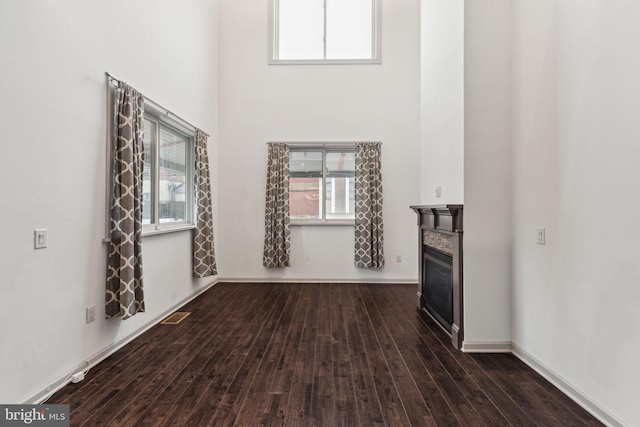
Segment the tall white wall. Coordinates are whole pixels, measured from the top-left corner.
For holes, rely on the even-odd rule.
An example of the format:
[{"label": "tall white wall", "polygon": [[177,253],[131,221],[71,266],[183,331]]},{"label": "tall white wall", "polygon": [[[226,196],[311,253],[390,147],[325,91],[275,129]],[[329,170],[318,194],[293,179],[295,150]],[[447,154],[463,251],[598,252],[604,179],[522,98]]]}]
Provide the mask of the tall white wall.
[{"label": "tall white wall", "polygon": [[[456,0],[422,0],[421,23],[421,204],[449,204],[464,203],[464,300],[465,348],[508,348],[511,336],[510,245],[511,241],[510,154],[510,46],[511,16],[509,0],[472,1]],[[441,185],[442,193],[439,199],[435,194],[436,185]]]},{"label": "tall white wall", "polygon": [[467,0],[464,6],[464,249],[464,296],[465,348],[509,348],[511,337],[511,187],[510,181],[511,157],[511,0]]},{"label": "tall white wall", "polygon": [[[637,52],[640,28],[637,24],[640,8],[639,2],[616,0],[610,1],[550,0],[532,1],[514,0],[513,195],[514,199],[513,280],[513,339],[515,344],[627,425],[640,425],[638,398],[640,335],[640,269],[638,244],[640,240],[638,184],[640,180],[640,121],[637,116],[640,96],[640,57]],[[547,245],[536,245],[536,227],[546,227]]]},{"label": "tall white wall", "polygon": [[[268,65],[268,1],[222,0],[220,7],[221,40],[220,45],[220,175],[225,180],[220,187],[220,223],[225,225],[219,232],[220,263],[225,267],[220,276],[226,279],[272,280],[316,280],[417,281],[417,232],[415,215],[408,207],[418,201],[420,184],[419,128],[420,0],[382,1],[382,65]],[[262,265],[267,141],[356,141],[360,140],[383,141],[384,222],[386,266],[380,271],[358,269],[353,266],[353,226],[292,226],[291,268],[266,270]],[[395,262],[398,254],[403,262]]]},{"label": "tall white wall", "polygon": [[[0,138],[3,142],[0,211],[0,295],[3,303],[0,312],[0,403],[19,403],[31,398],[88,358],[130,334],[206,285],[212,280],[191,280],[191,232],[143,238],[147,312],[126,320],[104,320],[104,294],[106,267],[106,248],[103,242],[105,214],[105,153],[106,111],[105,70],[124,80],[148,96],[210,133],[210,153],[216,158],[217,102],[217,1],[200,0],[178,3],[167,0],[123,1],[62,1],[31,0],[0,2],[0,44],[2,77],[0,81]],[[49,229],[49,248],[33,250],[33,229]],[[85,306],[96,304],[96,321],[85,325]]]},{"label": "tall white wall", "polygon": [[[464,0],[421,0],[421,114],[421,188],[419,204],[458,204],[463,202],[464,196],[464,9]],[[441,185],[441,197],[436,199],[435,188]]]}]

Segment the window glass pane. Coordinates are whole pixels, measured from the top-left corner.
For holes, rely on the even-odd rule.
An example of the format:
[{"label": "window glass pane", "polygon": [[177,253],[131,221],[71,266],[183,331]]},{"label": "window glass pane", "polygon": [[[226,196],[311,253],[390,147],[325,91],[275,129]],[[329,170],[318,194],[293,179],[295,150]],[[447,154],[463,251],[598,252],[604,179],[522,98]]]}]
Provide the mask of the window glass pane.
[{"label": "window glass pane", "polygon": [[322,215],[321,208],[320,197],[322,186],[322,178],[300,178],[290,177],[290,219],[320,219]]},{"label": "window glass pane", "polygon": [[373,0],[327,0],[327,59],[371,59],[373,43]]},{"label": "window glass pane", "polygon": [[323,152],[290,151],[290,217],[293,219],[318,219],[322,217],[321,195],[322,193],[322,164]]},{"label": "window glass pane", "polygon": [[323,152],[319,151],[290,151],[290,173],[292,177],[322,177],[322,162]]},{"label": "window glass pane", "polygon": [[186,222],[186,186],[187,178],[186,167],[187,141],[185,137],[161,125],[159,135],[159,192],[158,196],[159,208],[159,223]]},{"label": "window glass pane", "polygon": [[324,59],[323,39],[324,35],[324,13],[322,0],[279,0],[279,26],[278,35],[279,55],[277,59]]},{"label": "window glass pane", "polygon": [[154,217],[153,208],[153,195],[154,169],[153,171],[154,159],[153,146],[155,146],[156,130],[156,124],[144,118],[144,152],[143,183],[143,195],[142,218],[142,224],[151,224]]},{"label": "window glass pane", "polygon": [[355,218],[354,211],[355,203],[354,190],[355,186],[354,182],[355,156],[354,152],[327,152],[326,157],[327,174],[326,185],[326,219],[351,219]]},{"label": "window glass pane", "polygon": [[340,152],[328,151],[326,157],[327,177],[353,177],[355,169],[355,152]]}]

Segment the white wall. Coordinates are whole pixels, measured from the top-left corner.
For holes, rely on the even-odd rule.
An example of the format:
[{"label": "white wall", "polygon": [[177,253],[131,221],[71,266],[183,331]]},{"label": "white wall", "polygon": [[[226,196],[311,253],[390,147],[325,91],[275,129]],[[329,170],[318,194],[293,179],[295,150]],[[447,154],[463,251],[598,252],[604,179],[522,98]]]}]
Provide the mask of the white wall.
[{"label": "white wall", "polygon": [[[513,281],[513,341],[520,347],[627,425],[640,425],[638,399],[640,336],[640,269],[638,244],[640,240],[638,183],[640,179],[640,121],[637,116],[640,96],[640,57],[636,54],[640,31],[637,21],[640,11],[639,2],[618,0],[608,1],[553,0],[533,1],[515,0],[514,6],[514,97],[513,194],[514,198]],[[536,245],[536,227],[547,227],[547,245]]]},{"label": "white wall", "polygon": [[[510,156],[510,29],[511,22],[510,3],[506,0],[476,1],[422,0],[421,17],[421,204],[449,204],[464,203],[464,298],[465,348],[496,346],[508,348],[511,337],[510,244],[511,239]],[[442,193],[439,199],[435,194],[436,185],[441,185]]]},{"label": "white wall", "polygon": [[511,189],[510,180],[511,44],[511,0],[467,0],[464,7],[464,243],[464,296],[465,348],[494,346],[508,349],[511,338]]},{"label": "white wall", "polygon": [[[106,267],[106,247],[102,242],[104,227],[106,96],[104,71],[108,71],[211,134],[210,151],[216,157],[217,104],[216,99],[217,2],[204,0],[181,3],[165,0],[89,2],[79,0],[56,2],[41,0],[0,2],[0,42],[2,77],[0,81],[0,138],[3,142],[1,177],[0,268],[2,309],[0,313],[0,403],[18,403],[27,400],[91,356],[143,326],[211,281],[191,279],[191,232],[144,238],[143,242],[147,312],[126,320],[104,320],[104,286]],[[33,250],[33,229],[49,229],[49,248]],[[85,325],[85,306],[96,304],[96,322]],[[136,37],[138,46],[127,42],[128,37]]]},{"label": "white wall", "polygon": [[[225,227],[219,231],[221,274],[223,279],[416,281],[417,277],[417,232],[415,215],[408,207],[419,199],[419,109],[420,95],[419,76],[420,0],[383,1],[382,24],[382,65],[267,65],[268,1],[224,0],[220,6],[221,41],[220,46],[220,175],[225,180],[220,186],[220,222]],[[335,141],[370,140],[383,142],[384,221],[386,266],[380,271],[356,269],[353,265],[353,227],[325,226],[292,227],[291,268],[269,270],[262,267],[267,141]],[[402,257],[402,263],[396,263],[396,254]]]},{"label": "white wall", "polygon": [[[640,347],[640,299],[638,255],[640,204],[635,183],[640,179],[640,123],[635,106],[640,95],[640,59],[634,54],[640,31],[635,21],[640,5],[629,0],[595,1],[565,0],[464,2],[436,0],[419,0],[383,1],[383,64],[370,66],[267,66],[267,2],[236,0],[215,1],[195,0],[177,6],[171,1],[106,2],[18,0],[0,2],[0,47],[3,73],[0,81],[3,153],[0,246],[0,285],[3,308],[0,312],[0,403],[23,402],[94,354],[135,331],[210,282],[190,280],[190,233],[146,237],[144,256],[148,312],[125,321],[103,319],[106,247],[102,244],[104,218],[105,70],[110,72],[209,132],[214,180],[220,225],[216,234],[220,275],[230,279],[415,281],[417,272],[415,217],[409,204],[465,202],[466,339],[478,342],[498,342],[511,336],[515,345],[627,425],[640,425],[636,399],[640,368],[635,359]],[[382,140],[385,189],[385,242],[388,266],[377,273],[352,267],[352,227],[293,227],[291,268],[271,272],[261,266],[267,140]],[[49,249],[33,250],[34,228],[49,228]],[[85,326],[84,311],[89,304],[97,305],[97,321]],[[547,245],[535,243],[536,227],[547,227]],[[128,35],[138,36],[142,49],[123,44]],[[513,211],[495,220],[495,207],[501,212],[510,203]],[[435,184],[444,186],[441,200],[432,195]],[[221,26],[220,65],[217,60],[218,21]],[[218,134],[218,101],[222,107]]]},{"label": "white wall", "polygon": [[[419,204],[458,204],[464,201],[464,19],[464,0],[422,0],[421,17],[421,132],[421,188]],[[441,197],[436,199],[435,190],[436,185],[441,185]]]}]

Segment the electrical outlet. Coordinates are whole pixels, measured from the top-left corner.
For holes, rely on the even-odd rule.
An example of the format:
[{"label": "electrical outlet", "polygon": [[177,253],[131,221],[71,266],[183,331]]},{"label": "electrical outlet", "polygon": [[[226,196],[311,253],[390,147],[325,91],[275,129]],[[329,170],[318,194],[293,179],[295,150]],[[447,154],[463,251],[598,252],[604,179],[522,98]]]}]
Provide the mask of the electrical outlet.
[{"label": "electrical outlet", "polygon": [[87,324],[93,322],[95,319],[95,305],[91,305],[86,308],[86,322]]},{"label": "electrical outlet", "polygon": [[83,372],[79,372],[77,373],[72,375],[71,380],[71,382],[75,384],[76,383],[81,382],[85,377],[85,373]]},{"label": "electrical outlet", "polygon": [[402,261],[402,256],[400,255],[396,255],[396,263],[401,263]]},{"label": "electrical outlet", "polygon": [[442,189],[441,190],[441,185],[437,185],[435,188],[435,195],[438,199],[439,198],[441,197],[441,193]]},{"label": "electrical outlet", "polygon": [[537,231],[537,244],[544,245],[546,244],[546,232],[545,228],[538,228]]}]

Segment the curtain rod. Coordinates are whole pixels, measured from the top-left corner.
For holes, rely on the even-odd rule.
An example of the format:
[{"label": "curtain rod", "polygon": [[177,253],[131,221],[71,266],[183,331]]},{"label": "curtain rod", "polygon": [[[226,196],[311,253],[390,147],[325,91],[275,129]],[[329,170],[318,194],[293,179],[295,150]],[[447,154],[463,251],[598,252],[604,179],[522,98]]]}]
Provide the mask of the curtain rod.
[{"label": "curtain rod", "polygon": [[[153,107],[160,111],[161,114],[170,115],[182,122],[185,126],[186,125],[194,131],[199,129],[178,115],[167,109],[157,102],[147,97],[146,95],[142,94],[145,100],[153,105]],[[115,77],[108,72],[105,72],[105,74],[111,81],[120,82],[127,84],[127,83]],[[208,138],[210,136],[205,133]]]}]

